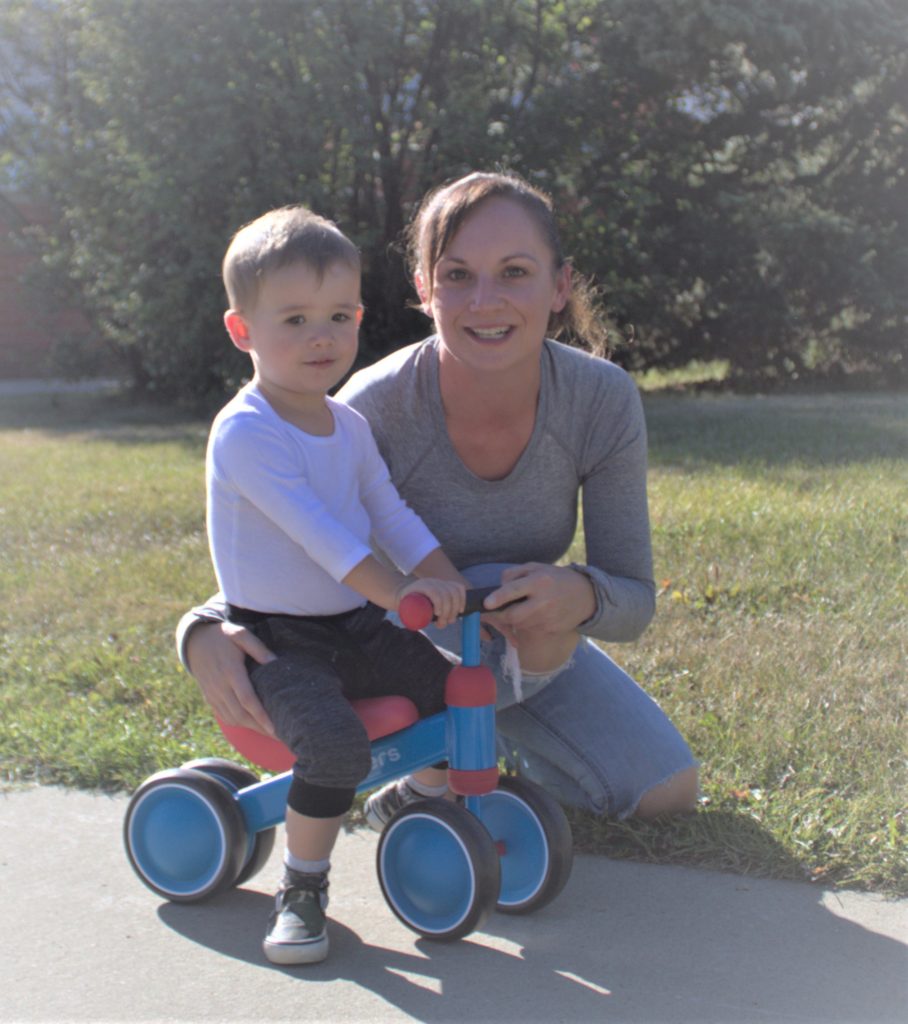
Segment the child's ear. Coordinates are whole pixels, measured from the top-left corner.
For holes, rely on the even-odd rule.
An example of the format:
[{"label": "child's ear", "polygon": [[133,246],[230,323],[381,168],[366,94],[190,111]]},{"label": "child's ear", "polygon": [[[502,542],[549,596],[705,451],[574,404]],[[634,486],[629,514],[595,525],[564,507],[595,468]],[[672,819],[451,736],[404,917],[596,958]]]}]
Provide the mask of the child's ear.
[{"label": "child's ear", "polygon": [[231,309],[224,313],[224,323],[227,331],[234,345],[243,352],[249,352],[252,346],[248,326],[245,320],[238,311]]}]

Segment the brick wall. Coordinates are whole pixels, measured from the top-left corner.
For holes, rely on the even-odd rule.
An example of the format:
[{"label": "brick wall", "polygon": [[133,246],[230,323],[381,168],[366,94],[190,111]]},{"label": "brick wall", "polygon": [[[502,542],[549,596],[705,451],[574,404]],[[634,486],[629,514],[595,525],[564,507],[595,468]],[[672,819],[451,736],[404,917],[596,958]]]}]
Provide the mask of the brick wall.
[{"label": "brick wall", "polygon": [[38,377],[54,374],[50,356],[54,341],[61,333],[85,330],[84,322],[76,311],[55,308],[24,283],[33,257],[18,232],[23,225],[40,223],[46,220],[47,212],[31,202],[13,200],[14,210],[4,205],[0,206],[0,378],[17,378]]}]

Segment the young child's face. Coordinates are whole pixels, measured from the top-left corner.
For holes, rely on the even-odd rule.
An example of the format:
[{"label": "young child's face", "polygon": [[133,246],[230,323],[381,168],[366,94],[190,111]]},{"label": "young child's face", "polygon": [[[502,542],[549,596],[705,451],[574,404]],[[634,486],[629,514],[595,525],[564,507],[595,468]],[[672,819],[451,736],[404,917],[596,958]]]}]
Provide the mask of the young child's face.
[{"label": "young child's face", "polygon": [[292,264],[269,273],[262,283],[253,309],[245,314],[230,310],[224,318],[235,345],[251,354],[259,383],[300,395],[324,395],[348,373],[357,354],[359,322],[361,318],[360,277],[359,270],[339,261],[329,266],[320,281],[316,272],[305,263]]}]

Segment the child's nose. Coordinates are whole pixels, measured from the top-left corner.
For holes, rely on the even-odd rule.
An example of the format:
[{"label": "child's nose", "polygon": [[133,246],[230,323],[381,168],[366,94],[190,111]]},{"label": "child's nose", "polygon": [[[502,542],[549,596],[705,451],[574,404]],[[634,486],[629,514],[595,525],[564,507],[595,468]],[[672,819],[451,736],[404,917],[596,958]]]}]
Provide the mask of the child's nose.
[{"label": "child's nose", "polygon": [[332,344],[335,340],[335,335],[334,330],[335,326],[333,322],[325,322],[323,323],[314,325],[310,338],[310,343],[321,345]]}]

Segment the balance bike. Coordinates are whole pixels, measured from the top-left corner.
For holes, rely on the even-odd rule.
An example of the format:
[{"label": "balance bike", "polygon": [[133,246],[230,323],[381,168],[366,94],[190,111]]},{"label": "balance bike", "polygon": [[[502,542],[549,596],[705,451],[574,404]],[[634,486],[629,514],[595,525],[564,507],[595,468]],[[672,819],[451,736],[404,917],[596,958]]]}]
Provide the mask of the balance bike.
[{"label": "balance bike", "polygon": [[[481,602],[495,587],[469,591],[462,621],[462,665],[452,667],[446,686],[447,711],[419,721],[415,706],[405,697],[382,697],[352,702],[372,741],[372,769],[357,791],[368,790],[446,759],[449,765],[449,786],[461,800],[425,799],[403,806],[386,825],[379,840],[376,866],[382,892],[393,913],[408,927],[428,939],[455,941],[481,926],[493,908],[505,913],[528,913],[550,902],[565,886],[572,868],[572,835],[561,805],[534,783],[498,773],[495,726],[495,680],[490,670],[480,665],[479,644]],[[170,902],[199,902],[247,881],[267,862],[273,848],[276,826],[283,822],[294,757],[282,743],[257,731],[220,724],[225,736],[247,760],[277,774],[260,781],[254,771],[228,760],[204,757],[149,776],[132,795],[124,820],[124,839],[129,862],[144,884]],[[416,593],[403,600],[399,617],[409,629],[422,629],[432,620],[431,603]]]}]

